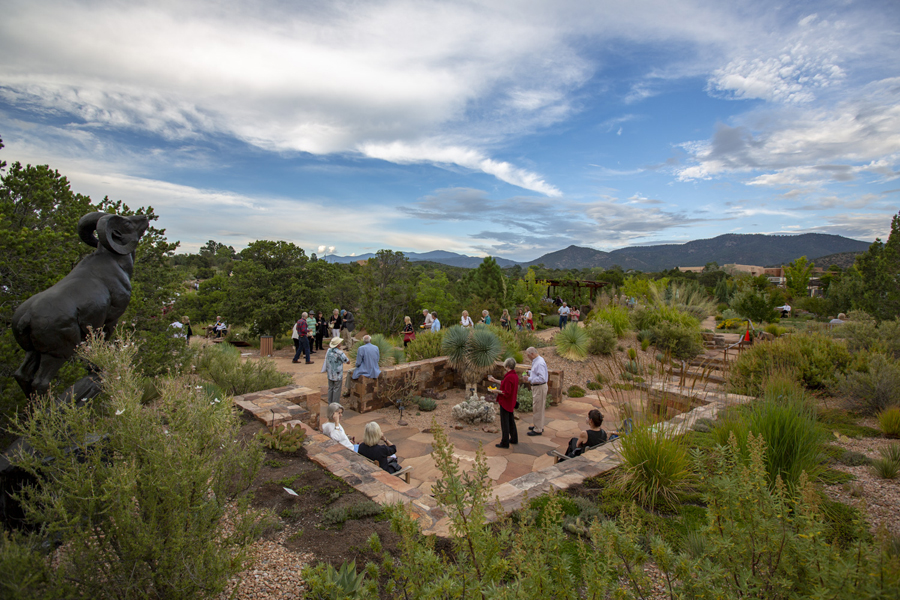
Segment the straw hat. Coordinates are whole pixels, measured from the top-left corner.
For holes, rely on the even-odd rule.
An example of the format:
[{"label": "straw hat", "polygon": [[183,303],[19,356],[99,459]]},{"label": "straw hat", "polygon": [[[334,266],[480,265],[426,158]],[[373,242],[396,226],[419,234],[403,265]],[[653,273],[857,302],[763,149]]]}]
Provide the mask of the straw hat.
[{"label": "straw hat", "polygon": [[330,349],[331,348],[335,348],[343,342],[343,339],[339,337],[336,337],[332,338],[329,344]]}]

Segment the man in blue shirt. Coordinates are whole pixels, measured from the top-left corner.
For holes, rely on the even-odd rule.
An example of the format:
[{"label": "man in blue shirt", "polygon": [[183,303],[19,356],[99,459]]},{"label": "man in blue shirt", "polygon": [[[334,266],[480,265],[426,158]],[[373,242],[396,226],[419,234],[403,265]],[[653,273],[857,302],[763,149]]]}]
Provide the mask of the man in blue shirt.
[{"label": "man in blue shirt", "polygon": [[436,312],[432,312],[431,315],[433,317],[433,321],[431,325],[431,330],[432,332],[436,332],[440,331],[441,327],[441,326],[440,322],[436,314]]}]

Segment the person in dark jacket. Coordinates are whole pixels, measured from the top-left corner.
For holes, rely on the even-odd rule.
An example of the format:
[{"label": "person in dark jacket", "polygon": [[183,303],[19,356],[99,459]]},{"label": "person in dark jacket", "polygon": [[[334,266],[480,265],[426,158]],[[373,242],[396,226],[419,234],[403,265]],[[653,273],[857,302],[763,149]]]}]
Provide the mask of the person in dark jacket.
[{"label": "person in dark jacket", "polygon": [[366,426],[364,432],[364,439],[358,448],[358,453],[372,460],[377,461],[380,467],[388,473],[394,473],[402,469],[401,468],[396,456],[396,446],[392,444],[384,436],[377,422],[369,422]]},{"label": "person in dark jacket", "polygon": [[601,428],[604,418],[601,412],[593,408],[588,414],[586,421],[588,428],[586,431],[582,431],[578,437],[571,438],[565,456],[574,457],[583,453],[586,448],[596,446],[607,442],[608,438],[607,432]]},{"label": "person in dark jacket", "polygon": [[504,363],[507,372],[501,381],[491,376],[487,378],[492,382],[500,384],[499,394],[497,400],[500,407],[501,441],[496,447],[501,448],[509,448],[510,444],[518,444],[518,439],[514,416],[514,410],[516,405],[519,385],[519,377],[515,370],[516,362],[514,358],[510,357]]},{"label": "person in dark jacket", "polygon": [[324,337],[328,328],[328,322],[324,317],[322,312],[318,310],[318,314],[316,324],[315,347],[316,350],[323,350],[323,343]]},{"label": "person in dark jacket", "polygon": [[308,321],[307,323],[308,313],[304,312],[303,311],[301,319],[298,320],[296,324],[297,331],[299,338],[299,345],[295,353],[292,363],[298,363],[301,353],[305,354],[306,364],[312,364],[315,362],[310,360],[310,351]]}]

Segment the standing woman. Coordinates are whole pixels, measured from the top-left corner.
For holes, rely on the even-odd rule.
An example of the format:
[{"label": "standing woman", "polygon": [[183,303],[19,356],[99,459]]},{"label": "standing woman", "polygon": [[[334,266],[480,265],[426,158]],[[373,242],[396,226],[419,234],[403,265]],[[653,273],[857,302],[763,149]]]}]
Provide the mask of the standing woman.
[{"label": "standing woman", "polygon": [[502,328],[508,331],[510,330],[510,316],[508,310],[504,309],[500,319],[500,324]]},{"label": "standing woman", "polygon": [[481,323],[488,325],[492,324],[491,323],[491,319],[489,313],[489,311],[483,309]]},{"label": "standing woman", "polygon": [[340,337],[340,331],[342,323],[342,319],[339,313],[339,309],[335,308],[331,317],[329,321],[329,325],[332,334],[332,338]]},{"label": "standing woman", "polygon": [[403,338],[404,348],[407,347],[410,342],[415,340],[415,333],[410,316],[405,316],[404,319]]},{"label": "standing woman", "polygon": [[474,323],[469,316],[468,311],[464,310],[462,314],[460,323],[462,327],[469,328],[474,327]]},{"label": "standing woman", "polygon": [[517,400],[519,381],[518,375],[515,370],[517,361],[511,357],[505,360],[504,367],[508,370],[501,382],[492,376],[487,377],[492,382],[500,384],[500,390],[497,399],[500,409],[500,420],[502,436],[501,441],[496,447],[501,448],[509,448],[509,444],[518,444],[517,431],[514,418],[514,411]]},{"label": "standing woman", "polygon": [[531,311],[529,306],[525,306],[526,313],[524,318],[527,326],[530,331],[534,331],[533,314]]},{"label": "standing woman", "polygon": [[316,328],[315,345],[317,350],[323,350],[323,341],[325,334],[326,329],[328,325],[327,321],[325,320],[321,311],[318,311],[316,324]]},{"label": "standing woman", "polygon": [[518,332],[523,330],[523,320],[524,322],[523,312],[521,308],[517,308],[516,324]]}]

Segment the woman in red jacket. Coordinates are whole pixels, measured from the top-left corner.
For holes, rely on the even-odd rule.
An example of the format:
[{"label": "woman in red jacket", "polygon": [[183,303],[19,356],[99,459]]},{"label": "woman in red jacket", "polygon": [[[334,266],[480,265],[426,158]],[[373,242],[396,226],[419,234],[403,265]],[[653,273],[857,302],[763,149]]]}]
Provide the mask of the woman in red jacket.
[{"label": "woman in red jacket", "polygon": [[500,407],[500,420],[502,436],[501,443],[495,445],[499,448],[509,448],[509,444],[518,444],[518,439],[513,412],[516,406],[519,383],[519,377],[515,370],[516,362],[514,358],[507,358],[503,365],[508,371],[501,382],[492,376],[487,377],[489,381],[501,384],[497,400]]}]

